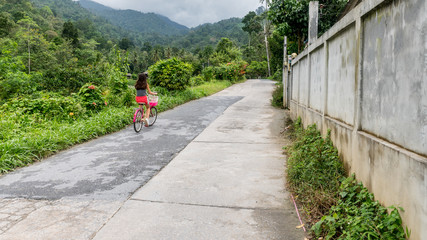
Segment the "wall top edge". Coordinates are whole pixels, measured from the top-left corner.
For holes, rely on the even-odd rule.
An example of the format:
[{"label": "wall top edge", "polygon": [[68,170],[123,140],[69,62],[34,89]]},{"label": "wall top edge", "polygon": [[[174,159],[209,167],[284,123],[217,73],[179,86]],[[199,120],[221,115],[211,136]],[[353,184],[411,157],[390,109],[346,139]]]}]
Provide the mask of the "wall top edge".
[{"label": "wall top edge", "polygon": [[[324,43],[324,41],[318,41],[320,42],[315,42],[315,43],[308,46],[308,52],[310,53],[317,50],[318,49],[322,47],[323,47]],[[322,36],[323,38],[323,35]]]},{"label": "wall top edge", "polygon": [[360,4],[360,16],[363,16],[368,13],[380,6],[380,5],[387,4],[387,3],[395,1],[396,0],[362,0],[364,1]]}]

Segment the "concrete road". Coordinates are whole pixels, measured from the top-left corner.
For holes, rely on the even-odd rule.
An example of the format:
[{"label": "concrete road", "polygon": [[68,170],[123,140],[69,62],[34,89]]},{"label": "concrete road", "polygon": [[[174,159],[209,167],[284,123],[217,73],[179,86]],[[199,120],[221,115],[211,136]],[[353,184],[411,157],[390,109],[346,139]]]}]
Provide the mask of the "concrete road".
[{"label": "concrete road", "polygon": [[284,112],[270,107],[270,99],[275,83],[265,80],[250,80],[244,83],[235,85],[213,96],[188,103],[159,115],[155,125],[136,134],[131,126],[124,130],[71,148],[30,167],[23,168],[0,178],[0,239],[303,239],[303,233],[295,228],[299,223],[284,187],[284,157],[282,153],[283,139],[278,135],[283,126]]}]

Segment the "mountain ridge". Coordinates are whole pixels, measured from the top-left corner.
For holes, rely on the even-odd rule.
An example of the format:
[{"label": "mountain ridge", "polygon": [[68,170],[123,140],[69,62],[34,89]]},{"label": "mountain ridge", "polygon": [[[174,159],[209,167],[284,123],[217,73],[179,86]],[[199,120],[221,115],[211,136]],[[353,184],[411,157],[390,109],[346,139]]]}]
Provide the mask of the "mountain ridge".
[{"label": "mountain ridge", "polygon": [[[84,7],[86,3],[90,5],[88,8],[98,8],[105,12],[112,11],[120,11],[88,0],[73,1],[71,0],[28,0],[34,3],[39,7],[49,6],[53,13],[65,21],[71,21],[79,29],[80,33],[88,38],[93,38],[102,46],[110,44],[117,44],[124,39],[131,42],[134,46],[143,46],[145,42],[155,46],[157,45],[184,48],[191,51],[202,48],[209,45],[214,47],[223,37],[231,40],[239,46],[242,46],[248,42],[247,34],[241,28],[243,25],[240,18],[235,18],[225,19],[215,23],[206,23],[192,28],[188,28],[172,21],[165,16],[153,13],[149,13],[143,14],[133,10],[123,10],[119,13],[121,14],[151,17],[155,16],[157,26],[164,30],[166,25],[174,30],[168,33],[147,28],[145,29],[139,29],[136,23],[140,22],[147,23],[142,18],[137,21],[133,20],[133,18],[121,19],[120,24],[114,19],[108,19],[95,13]],[[109,39],[113,42],[108,43]]]},{"label": "mountain ridge", "polygon": [[187,33],[190,29],[187,27],[171,20],[167,17],[159,14],[150,12],[148,13],[144,13],[139,11],[128,9],[123,9],[125,10],[111,8],[107,6],[100,4],[90,0],[78,0],[80,6],[86,9],[96,15],[104,18],[108,20],[115,25],[127,30],[134,31],[142,33],[158,33],[170,36],[173,35],[182,35]]}]

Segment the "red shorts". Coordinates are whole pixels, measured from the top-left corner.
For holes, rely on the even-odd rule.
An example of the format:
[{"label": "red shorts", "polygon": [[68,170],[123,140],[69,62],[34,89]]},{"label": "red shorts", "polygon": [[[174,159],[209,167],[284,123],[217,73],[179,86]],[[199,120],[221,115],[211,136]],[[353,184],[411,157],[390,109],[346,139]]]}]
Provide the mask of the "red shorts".
[{"label": "red shorts", "polygon": [[148,100],[147,96],[136,96],[135,100],[137,101],[135,102],[141,103],[148,104]]}]

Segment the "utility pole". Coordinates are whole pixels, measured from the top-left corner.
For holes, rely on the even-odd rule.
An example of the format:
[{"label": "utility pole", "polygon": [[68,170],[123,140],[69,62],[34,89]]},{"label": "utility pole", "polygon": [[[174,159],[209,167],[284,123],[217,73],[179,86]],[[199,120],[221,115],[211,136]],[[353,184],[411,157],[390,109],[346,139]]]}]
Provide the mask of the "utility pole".
[{"label": "utility pole", "polygon": [[289,90],[290,80],[290,64],[289,59],[287,53],[287,36],[284,36],[284,42],[283,61],[282,81],[283,83],[283,107],[285,108],[289,108],[290,95]]},{"label": "utility pole", "polygon": [[316,41],[318,32],[319,6],[319,2],[317,1],[311,1],[309,4],[309,20],[308,43],[309,45],[314,42]]},{"label": "utility pole", "polygon": [[[270,61],[269,52],[268,48],[269,49],[268,43],[267,32],[268,31],[267,28],[267,23],[265,23],[264,26],[264,33],[266,49],[267,60],[268,68],[268,76],[271,76]],[[269,20],[265,20],[266,22]]]},{"label": "utility pole", "polygon": [[[268,25],[269,23],[267,17],[266,18],[264,21],[264,33],[266,49],[267,58],[268,70],[268,76],[271,76],[270,60],[269,53],[268,41],[268,37],[267,37],[269,29]],[[266,8],[266,13],[268,10],[268,5],[270,1],[269,0],[265,0]]]}]

